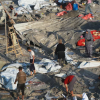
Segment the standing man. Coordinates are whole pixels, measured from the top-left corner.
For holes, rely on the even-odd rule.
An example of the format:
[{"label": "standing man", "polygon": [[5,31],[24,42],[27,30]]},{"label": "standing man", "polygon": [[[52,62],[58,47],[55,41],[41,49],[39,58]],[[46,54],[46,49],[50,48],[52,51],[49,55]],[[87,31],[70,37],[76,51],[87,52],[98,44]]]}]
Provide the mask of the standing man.
[{"label": "standing man", "polygon": [[88,28],[85,34],[85,50],[88,57],[92,57],[92,52],[93,42],[93,38],[91,33],[89,29]]},{"label": "standing man", "polygon": [[91,0],[87,0],[87,3],[85,9],[85,15],[87,15],[87,10],[89,10],[92,15],[93,15],[90,5],[91,4]]},{"label": "standing man", "polygon": [[18,80],[17,89],[17,93],[18,99],[16,100],[19,100],[19,94],[21,89],[22,93],[22,100],[24,100],[24,92],[26,79],[26,74],[22,71],[22,67],[19,67],[19,73],[18,71],[16,79],[14,83],[15,85]]},{"label": "standing man", "polygon": [[63,64],[65,64],[65,46],[62,42],[62,39],[59,39],[59,43],[56,48],[55,53],[56,54],[59,61],[60,66],[61,65],[63,61]]},{"label": "standing man", "polygon": [[76,81],[77,80],[75,76],[73,75],[69,75],[71,76],[68,76],[64,79],[62,79],[63,84],[64,83],[66,90],[66,92],[72,94],[70,95],[75,96],[73,93],[73,88]]},{"label": "standing man", "polygon": [[27,50],[30,54],[30,73],[31,71],[30,75],[32,75],[33,71],[34,71],[33,77],[35,73],[36,74],[35,68],[34,64],[35,54],[30,48],[29,46],[27,49]]}]

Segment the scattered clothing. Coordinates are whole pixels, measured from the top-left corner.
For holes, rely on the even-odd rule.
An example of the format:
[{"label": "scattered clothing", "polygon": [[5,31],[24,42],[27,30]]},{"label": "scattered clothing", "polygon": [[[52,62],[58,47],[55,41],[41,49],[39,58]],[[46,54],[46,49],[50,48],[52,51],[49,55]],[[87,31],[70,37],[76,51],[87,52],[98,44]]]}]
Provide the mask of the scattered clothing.
[{"label": "scattered clothing", "polygon": [[95,17],[90,13],[86,15],[85,16],[81,14],[77,17],[80,17],[85,20],[87,20]]},{"label": "scattered clothing", "polygon": [[67,3],[69,4],[65,7],[66,9],[66,11],[72,11],[73,9],[73,7],[71,3]]},{"label": "scattered clothing", "polygon": [[85,39],[81,39],[77,42],[77,46],[85,46]]},{"label": "scattered clothing", "polygon": [[58,13],[57,12],[57,16],[64,16],[62,15],[67,14],[67,11],[63,11]]},{"label": "scattered clothing", "polygon": [[[90,31],[93,38],[93,41],[97,41],[95,40],[100,39],[100,31],[99,31],[94,30]],[[85,38],[83,38],[79,40],[78,39],[77,46],[85,46]]]}]

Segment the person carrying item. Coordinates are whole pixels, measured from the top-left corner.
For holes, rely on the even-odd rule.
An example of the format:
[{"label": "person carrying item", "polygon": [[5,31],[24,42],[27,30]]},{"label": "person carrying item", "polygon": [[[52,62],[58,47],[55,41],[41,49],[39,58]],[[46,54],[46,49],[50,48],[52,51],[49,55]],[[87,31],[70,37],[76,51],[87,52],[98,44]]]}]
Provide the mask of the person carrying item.
[{"label": "person carrying item", "polygon": [[85,35],[85,46],[86,56],[88,57],[92,57],[92,52],[93,42],[93,38],[91,33],[89,29],[87,29]]},{"label": "person carrying item", "polygon": [[64,79],[62,79],[63,84],[64,83],[66,90],[66,92],[71,94],[71,96],[74,96],[73,92],[73,88],[75,83],[77,80],[77,78],[73,75],[69,75],[71,76],[68,76]]},{"label": "person carrying item", "polygon": [[35,53],[30,49],[32,48],[28,47],[27,50],[30,54],[30,73],[31,77],[34,70],[34,72],[33,77],[36,73],[34,63],[35,57]]},{"label": "person carrying item", "polygon": [[87,3],[85,9],[85,15],[87,15],[87,10],[89,10],[92,15],[93,15],[90,5],[91,4],[91,0],[87,0]]},{"label": "person carrying item", "polygon": [[24,100],[24,92],[26,79],[26,74],[22,71],[22,67],[19,67],[19,73],[18,71],[16,79],[14,83],[15,85],[18,80],[17,89],[17,96],[18,96],[17,100],[19,100],[19,94],[21,89],[22,93],[22,100]]},{"label": "person carrying item", "polygon": [[62,39],[59,39],[59,43],[56,48],[55,53],[56,54],[60,65],[62,64],[62,61],[64,65],[65,63],[65,46],[62,42]]}]

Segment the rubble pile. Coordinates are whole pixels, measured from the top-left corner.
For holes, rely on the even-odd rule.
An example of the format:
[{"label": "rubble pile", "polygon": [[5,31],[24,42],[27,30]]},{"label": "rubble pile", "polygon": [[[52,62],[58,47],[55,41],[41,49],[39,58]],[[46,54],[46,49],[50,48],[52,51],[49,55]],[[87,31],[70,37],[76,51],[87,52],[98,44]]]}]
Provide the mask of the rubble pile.
[{"label": "rubble pile", "polygon": [[[64,5],[59,4],[60,0],[58,0],[59,2],[55,0],[18,0],[17,3],[10,1],[3,1],[2,3],[9,13],[9,6],[12,4],[18,15],[16,18],[12,16],[13,17],[7,21],[7,25],[9,26],[8,22],[11,22],[11,19],[16,23],[14,23],[14,29],[19,39],[20,44],[22,48],[23,55],[21,55],[17,59],[13,54],[9,54],[9,57],[5,56],[6,49],[2,49],[0,53],[0,59],[2,64],[2,60],[5,61],[9,61],[8,65],[4,65],[0,71],[0,96],[0,100],[5,99],[7,95],[11,95],[10,100],[16,99],[15,98],[15,94],[17,85],[13,83],[15,82],[16,75],[18,72],[18,67],[21,66],[23,67],[23,71],[27,74],[27,79],[25,85],[26,85],[25,92],[25,100],[68,100],[89,100],[89,99],[93,100],[100,99],[99,90],[100,86],[99,85],[99,80],[97,79],[100,73],[99,67],[100,65],[99,59],[100,51],[99,45],[100,43],[100,39],[96,40],[94,43],[94,50],[93,59],[84,57],[85,49],[86,48],[82,47],[76,45],[78,41],[84,33],[85,30],[88,29],[100,31],[100,23],[99,10],[100,6],[97,4],[92,4],[92,8],[94,15],[93,19],[89,18],[87,19],[89,20],[85,20],[80,17],[77,17],[81,14],[84,14],[84,9],[78,0],[77,2],[79,6],[78,10],[67,11],[68,8],[63,8]],[[66,94],[66,90],[63,83],[62,83],[61,79],[64,78],[70,75],[75,75],[76,78],[77,76],[77,81],[74,87],[73,93],[77,94],[81,94],[83,98],[75,98],[77,97],[72,98]],[[62,39],[66,47],[65,54],[65,58],[67,63],[65,65],[61,66],[59,64],[55,59],[54,57],[55,49],[58,43],[58,39]],[[33,77],[34,76],[29,76],[30,72],[29,67],[30,66],[29,61],[29,56],[24,56],[28,54],[26,48],[28,46],[30,46],[34,50],[36,57],[35,65],[37,74]],[[6,38],[1,34],[2,32],[0,34],[0,47],[5,48],[6,48]],[[5,93],[1,93],[3,88],[6,92]],[[3,15],[1,19],[4,19],[4,9],[3,11]],[[10,23],[11,25],[12,27],[12,23]],[[2,35],[2,40],[1,38]]]}]

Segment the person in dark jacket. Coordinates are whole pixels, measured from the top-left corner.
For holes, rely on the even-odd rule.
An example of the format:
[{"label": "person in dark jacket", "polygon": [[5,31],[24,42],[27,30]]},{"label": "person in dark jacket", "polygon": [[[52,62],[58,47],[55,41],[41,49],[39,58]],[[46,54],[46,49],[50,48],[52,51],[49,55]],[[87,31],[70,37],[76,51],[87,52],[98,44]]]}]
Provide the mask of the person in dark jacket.
[{"label": "person in dark jacket", "polygon": [[93,43],[93,39],[92,34],[91,34],[89,29],[87,29],[85,36],[85,50],[88,57],[92,57],[92,51]]},{"label": "person in dark jacket", "polygon": [[62,63],[65,64],[65,46],[62,42],[62,39],[59,39],[59,43],[56,48],[55,53],[57,56],[59,64],[61,65]]}]

